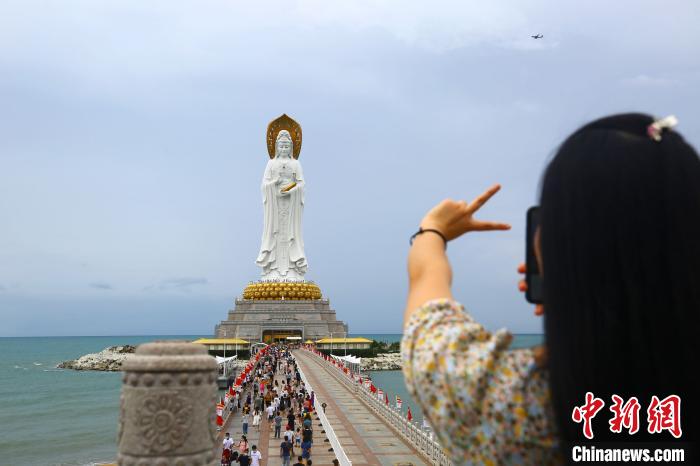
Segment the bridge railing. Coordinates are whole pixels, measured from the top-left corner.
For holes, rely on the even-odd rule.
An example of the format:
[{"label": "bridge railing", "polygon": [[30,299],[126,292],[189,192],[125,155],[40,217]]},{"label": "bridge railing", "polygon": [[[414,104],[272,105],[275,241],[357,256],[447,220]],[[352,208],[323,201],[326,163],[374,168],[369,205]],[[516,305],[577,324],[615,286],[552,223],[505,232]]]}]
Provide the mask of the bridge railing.
[{"label": "bridge railing", "polygon": [[425,431],[413,422],[404,417],[400,411],[379,400],[377,395],[354,379],[353,375],[345,372],[339,367],[330,363],[316,352],[310,350],[306,350],[329,366],[332,375],[357,395],[359,399],[383,419],[400,435],[408,442],[416,447],[419,452],[434,465],[445,466],[453,466],[452,461],[432,433]]}]

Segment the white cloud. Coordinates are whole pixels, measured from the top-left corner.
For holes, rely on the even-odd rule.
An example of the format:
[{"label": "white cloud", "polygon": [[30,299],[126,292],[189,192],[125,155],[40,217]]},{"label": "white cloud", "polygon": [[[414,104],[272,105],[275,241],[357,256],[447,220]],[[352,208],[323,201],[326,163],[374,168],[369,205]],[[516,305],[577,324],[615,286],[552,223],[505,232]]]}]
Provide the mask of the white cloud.
[{"label": "white cloud", "polygon": [[201,285],[205,285],[209,282],[206,278],[198,277],[180,277],[164,280],[159,284],[159,289],[167,291],[168,290],[172,290],[191,291],[192,286]]},{"label": "white cloud", "polygon": [[622,84],[631,86],[650,87],[664,87],[673,85],[678,84],[678,80],[665,77],[652,76],[642,74],[629,78],[625,78],[621,80]]},{"label": "white cloud", "polygon": [[357,30],[378,28],[387,31],[399,40],[410,45],[437,52],[445,51],[486,42],[498,42],[515,36],[528,30],[528,19],[522,8],[500,2],[490,2],[455,0],[449,0],[438,2],[409,2],[398,0],[383,1],[377,0],[369,0],[349,2],[329,2],[321,0],[298,2],[299,18],[317,26],[330,23],[342,28],[348,28]]},{"label": "white cloud", "polygon": [[100,290],[112,290],[113,288],[109,283],[103,282],[93,282],[88,285],[92,288]]}]

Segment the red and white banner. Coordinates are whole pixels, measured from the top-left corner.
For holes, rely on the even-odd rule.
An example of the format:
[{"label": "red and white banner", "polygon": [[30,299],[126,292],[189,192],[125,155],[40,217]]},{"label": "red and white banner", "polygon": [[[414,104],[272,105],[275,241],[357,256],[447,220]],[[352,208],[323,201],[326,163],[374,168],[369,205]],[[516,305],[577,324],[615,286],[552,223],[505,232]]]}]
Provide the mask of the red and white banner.
[{"label": "red and white banner", "polygon": [[378,389],[377,394],[377,398],[379,401],[383,401],[384,399],[384,393],[382,389]]},{"label": "red and white banner", "polygon": [[217,403],[216,408],[216,423],[219,427],[223,425],[223,415],[224,405],[221,403]]}]

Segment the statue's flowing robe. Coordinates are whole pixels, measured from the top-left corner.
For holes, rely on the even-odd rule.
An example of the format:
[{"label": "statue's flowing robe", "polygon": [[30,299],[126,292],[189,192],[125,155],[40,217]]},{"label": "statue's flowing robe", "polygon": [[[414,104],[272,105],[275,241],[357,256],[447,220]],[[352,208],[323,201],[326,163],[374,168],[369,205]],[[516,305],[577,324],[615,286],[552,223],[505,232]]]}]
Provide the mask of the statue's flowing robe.
[{"label": "statue's flowing robe", "polygon": [[286,234],[289,241],[289,268],[302,275],[306,272],[307,264],[304,249],[302,233],[302,220],[304,200],[304,190],[305,184],[301,164],[294,158],[287,161],[292,170],[296,175],[296,185],[288,195],[290,200],[289,213],[289,227],[287,232],[279,232],[279,226],[278,193],[284,185],[276,185],[274,181],[276,177],[273,170],[280,160],[275,158],[268,161],[265,171],[261,187],[264,211],[264,224],[260,252],[255,262],[263,269],[264,274],[277,267],[277,235]]}]

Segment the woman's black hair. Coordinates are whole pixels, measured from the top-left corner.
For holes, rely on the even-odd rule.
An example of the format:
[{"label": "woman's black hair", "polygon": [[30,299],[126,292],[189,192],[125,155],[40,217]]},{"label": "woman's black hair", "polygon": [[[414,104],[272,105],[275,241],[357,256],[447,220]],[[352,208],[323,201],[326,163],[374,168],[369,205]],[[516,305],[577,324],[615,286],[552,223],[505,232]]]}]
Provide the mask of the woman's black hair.
[{"label": "woman's black hair", "polygon": [[[552,399],[559,436],[569,457],[571,445],[583,442],[582,425],[571,420],[573,407],[584,404],[586,391],[606,402],[593,421],[594,441],[673,441],[670,433],[648,434],[647,410],[653,394],[661,399],[673,394],[681,397],[682,441],[697,440],[698,404],[700,396],[698,355],[700,299],[700,159],[695,151],[677,132],[665,129],[658,143],[646,134],[653,117],[642,114],[620,114],[596,120],[582,127],[565,140],[546,169],[541,188],[541,247],[544,282],[545,332]],[[640,400],[638,434],[610,433],[608,422],[613,416],[611,395]]]}]

